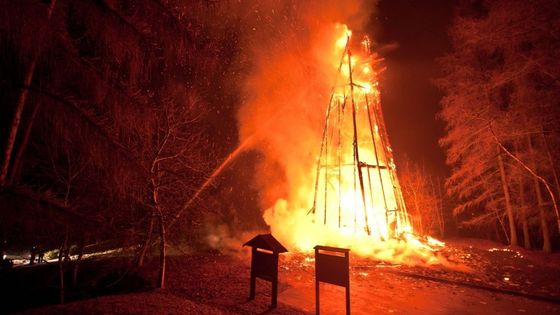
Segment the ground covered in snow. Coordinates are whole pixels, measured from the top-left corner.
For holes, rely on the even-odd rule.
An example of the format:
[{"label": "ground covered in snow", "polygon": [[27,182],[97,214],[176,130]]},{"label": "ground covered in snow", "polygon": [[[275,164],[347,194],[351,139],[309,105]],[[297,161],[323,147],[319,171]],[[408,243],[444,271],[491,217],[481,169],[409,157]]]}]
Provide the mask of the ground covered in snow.
[{"label": "ground covered in snow", "polygon": [[[427,267],[394,265],[352,256],[351,263],[351,306],[353,314],[393,313],[402,314],[513,314],[517,313],[540,314],[560,314],[560,254],[547,255],[542,253],[504,247],[493,243],[474,240],[451,241],[440,253],[454,264],[469,268],[469,272],[456,271],[440,266]],[[298,254],[283,254],[280,263],[279,307],[269,311],[270,295],[270,285],[264,281],[257,281],[257,298],[248,302],[250,256],[246,254],[239,255],[212,253],[189,256],[178,256],[169,258],[167,289],[107,296],[72,302],[64,305],[45,306],[25,311],[26,314],[100,314],[104,313],[123,314],[258,314],[267,312],[271,314],[313,314],[315,305],[314,264],[313,258]],[[323,314],[344,314],[344,289],[326,284],[321,284],[321,309]],[[154,271],[144,272],[141,276],[155,279]]]}]

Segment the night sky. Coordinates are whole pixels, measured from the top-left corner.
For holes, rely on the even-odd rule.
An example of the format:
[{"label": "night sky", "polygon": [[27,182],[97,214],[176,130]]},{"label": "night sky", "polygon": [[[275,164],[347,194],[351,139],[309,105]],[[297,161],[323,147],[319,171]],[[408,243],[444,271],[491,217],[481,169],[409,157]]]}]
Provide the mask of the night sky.
[{"label": "night sky", "polygon": [[445,175],[447,171],[443,149],[438,146],[438,140],[443,133],[443,123],[435,118],[440,106],[439,102],[442,94],[431,82],[439,75],[436,59],[450,49],[447,31],[453,15],[455,1],[439,0],[418,1],[408,0],[386,0],[380,2],[375,17],[373,32],[377,41],[382,46],[397,48],[381,49],[387,68],[381,79],[382,104],[390,138],[397,160],[406,156],[412,161],[425,166],[427,170],[436,175]]}]

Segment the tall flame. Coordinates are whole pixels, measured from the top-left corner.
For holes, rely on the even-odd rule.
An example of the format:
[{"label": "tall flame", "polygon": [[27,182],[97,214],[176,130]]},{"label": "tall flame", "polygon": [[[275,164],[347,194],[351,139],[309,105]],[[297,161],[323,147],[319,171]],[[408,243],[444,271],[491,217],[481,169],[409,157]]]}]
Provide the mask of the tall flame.
[{"label": "tall flame", "polygon": [[325,225],[335,226],[343,233],[364,234],[376,241],[386,240],[401,233],[411,231],[399,185],[379,106],[379,93],[376,73],[372,71],[371,61],[375,56],[370,53],[369,39],[365,37],[356,53],[351,46],[351,32],[344,26],[339,27],[341,34],[332,52],[333,56],[339,56],[338,75],[327,110],[315,182],[315,192],[312,209],[316,222],[321,222]]},{"label": "tall flame", "polygon": [[[345,25],[333,23],[337,20],[354,20],[368,16],[368,10],[361,10],[363,2],[322,1],[318,2],[293,2],[301,5],[282,7],[286,10],[295,10],[293,15],[271,15],[279,20],[267,30],[267,24],[254,26],[250,29],[258,35],[258,41],[248,35],[252,63],[251,74],[243,84],[244,103],[238,114],[240,140],[244,143],[250,139],[252,147],[263,154],[256,170],[256,184],[260,191],[259,199],[264,210],[263,218],[276,238],[292,251],[311,251],[316,244],[351,248],[353,253],[396,262],[414,262],[432,263],[438,261],[429,249],[430,245],[413,236],[396,178],[395,168],[381,113],[378,77],[380,59],[371,53],[371,42],[367,37],[362,39]],[[356,159],[354,141],[359,148],[359,158]],[[360,181],[357,172],[360,167],[362,172]],[[353,124],[353,110],[357,120]],[[345,167],[330,167],[331,164]]]},{"label": "tall flame", "polygon": [[[311,33],[308,43],[298,42],[298,49],[275,52],[275,57],[266,58],[258,66],[257,75],[246,84],[252,98],[240,113],[240,133],[242,139],[258,133],[259,150],[265,153],[267,161],[258,171],[260,183],[263,187],[261,196],[263,204],[274,204],[264,212],[263,217],[275,236],[292,251],[310,252],[316,244],[350,248],[357,254],[395,262],[414,263],[434,263],[438,261],[430,249],[434,244],[442,245],[434,239],[422,243],[413,233],[400,192],[391,150],[381,114],[378,75],[379,60],[371,51],[371,43],[367,37],[353,47],[351,39],[353,35],[346,25],[339,24]],[[262,124],[273,116],[273,123]]]}]

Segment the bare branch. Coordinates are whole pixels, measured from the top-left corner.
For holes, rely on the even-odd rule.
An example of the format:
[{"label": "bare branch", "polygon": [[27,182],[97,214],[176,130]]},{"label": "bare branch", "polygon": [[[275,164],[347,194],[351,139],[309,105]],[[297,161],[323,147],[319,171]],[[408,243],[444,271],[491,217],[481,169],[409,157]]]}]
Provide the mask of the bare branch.
[{"label": "bare branch", "polygon": [[509,156],[515,161],[521,165],[525,170],[544,184],[551,199],[553,204],[557,220],[557,225],[560,233],[560,211],[559,211],[556,199],[547,181],[528,166],[516,156],[512,153],[500,142],[495,133],[492,126],[492,122],[488,122],[488,127],[491,133],[493,138],[499,147]]}]

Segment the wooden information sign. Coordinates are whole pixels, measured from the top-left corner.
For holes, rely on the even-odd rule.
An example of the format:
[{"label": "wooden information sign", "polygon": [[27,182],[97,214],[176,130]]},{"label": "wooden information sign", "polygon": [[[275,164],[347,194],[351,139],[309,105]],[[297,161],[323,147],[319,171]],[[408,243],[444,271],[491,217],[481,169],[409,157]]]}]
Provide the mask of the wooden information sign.
[{"label": "wooden information sign", "polygon": [[270,234],[260,234],[255,237],[243,245],[252,247],[252,254],[250,280],[250,291],[249,300],[255,299],[256,283],[256,279],[257,277],[272,283],[272,289],[271,300],[272,298],[271,308],[275,308],[277,304],[278,278],[278,263],[279,253],[287,252],[287,249],[283,246]]},{"label": "wooden information sign", "polygon": [[346,287],[346,314],[350,314],[350,292],[349,269],[349,249],[338,248],[318,245],[314,247],[315,249],[315,261],[316,283],[316,314],[320,314],[320,304],[319,285],[321,281],[335,285]]}]

